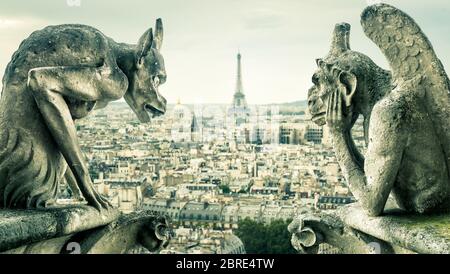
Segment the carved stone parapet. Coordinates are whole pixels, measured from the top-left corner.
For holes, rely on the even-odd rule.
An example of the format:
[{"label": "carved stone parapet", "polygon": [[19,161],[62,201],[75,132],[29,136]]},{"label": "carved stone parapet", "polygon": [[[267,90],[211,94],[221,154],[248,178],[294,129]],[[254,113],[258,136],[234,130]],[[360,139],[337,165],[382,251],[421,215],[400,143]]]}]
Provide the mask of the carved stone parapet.
[{"label": "carved stone parapet", "polygon": [[423,216],[413,215],[397,209],[386,210],[384,216],[370,217],[356,204],[352,204],[330,213],[308,213],[300,215],[290,224],[288,229],[292,234],[292,246],[301,253],[318,253],[320,244],[327,244],[335,247],[338,253],[355,253],[359,254],[374,253],[419,253],[446,254],[450,253],[450,214],[444,215]]},{"label": "carved stone parapet", "polygon": [[149,252],[156,252],[160,248],[166,246],[171,236],[169,225],[165,217],[148,211],[137,212],[130,214],[122,214],[116,210],[104,210],[100,212],[90,206],[69,206],[71,207],[56,208],[41,210],[0,210],[0,252],[7,253],[44,253],[48,254],[61,253],[129,253],[138,250]]}]

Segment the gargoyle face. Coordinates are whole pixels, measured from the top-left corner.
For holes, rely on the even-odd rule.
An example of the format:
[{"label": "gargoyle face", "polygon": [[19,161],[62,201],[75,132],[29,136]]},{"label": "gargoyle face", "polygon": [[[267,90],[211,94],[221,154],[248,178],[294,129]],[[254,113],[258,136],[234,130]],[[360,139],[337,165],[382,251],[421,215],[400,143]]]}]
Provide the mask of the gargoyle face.
[{"label": "gargoyle face", "polygon": [[351,105],[351,100],[355,93],[356,89],[356,77],[351,73],[339,69],[330,64],[326,64],[323,60],[319,59],[317,61],[318,68],[313,75],[312,80],[314,86],[311,87],[308,92],[308,109],[312,117],[311,118],[313,122],[320,126],[322,126],[326,124],[327,111],[329,98],[333,91],[338,90],[343,97],[343,100],[347,108]]},{"label": "gargoyle face", "polygon": [[162,23],[159,18],[156,23],[155,37],[151,28],[140,38],[137,46],[136,59],[136,69],[130,80],[130,85],[124,97],[126,101],[135,113],[141,122],[146,123],[150,121],[152,117],[163,115],[166,110],[166,99],[159,94],[158,87],[166,81],[166,73],[164,65],[164,60],[162,56],[159,52],[162,42]]},{"label": "gargoyle face", "polygon": [[321,81],[319,77],[321,71],[316,71],[313,76],[312,80],[314,84],[308,91],[308,109],[311,115],[311,118],[313,122],[320,126],[326,125],[326,121],[327,107],[328,97],[331,93],[326,86],[320,83]]}]

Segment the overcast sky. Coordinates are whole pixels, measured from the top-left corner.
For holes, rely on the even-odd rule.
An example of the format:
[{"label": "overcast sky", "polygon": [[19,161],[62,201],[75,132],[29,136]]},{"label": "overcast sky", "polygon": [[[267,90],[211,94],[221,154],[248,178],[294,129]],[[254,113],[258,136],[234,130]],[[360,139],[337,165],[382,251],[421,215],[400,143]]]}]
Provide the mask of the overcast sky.
[{"label": "overcast sky", "polygon": [[[122,1],[100,0],[43,0],[37,1],[15,0],[1,0],[0,5],[0,70],[3,74],[6,66],[17,47],[31,32],[51,24],[76,23],[92,25],[116,41],[135,43],[143,32],[154,25],[155,18],[163,18],[165,34],[162,51],[166,64],[168,82],[160,88],[162,93],[171,104],[179,100],[183,103],[230,103],[234,92],[236,72],[236,54],[240,49],[242,57],[244,91],[250,104],[287,102],[305,99],[315,65],[315,58],[322,57],[328,52],[333,24],[344,21],[352,24],[351,47],[370,56],[381,66],[386,67],[386,63],[378,48],[363,34],[359,21],[360,13],[370,0],[186,0],[126,0]],[[446,68],[450,73],[450,4],[448,0],[387,0],[386,2],[394,5],[410,14],[419,24],[429,37]]]}]

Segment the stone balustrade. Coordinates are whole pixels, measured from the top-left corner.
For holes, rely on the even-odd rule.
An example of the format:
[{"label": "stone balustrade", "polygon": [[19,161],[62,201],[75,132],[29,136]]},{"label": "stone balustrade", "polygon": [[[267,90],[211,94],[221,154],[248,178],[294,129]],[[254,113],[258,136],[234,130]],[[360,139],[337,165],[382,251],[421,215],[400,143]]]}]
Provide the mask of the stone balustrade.
[{"label": "stone balustrade", "polygon": [[167,245],[171,235],[167,221],[164,216],[148,211],[137,212],[130,214],[122,214],[116,210],[104,210],[100,212],[91,207],[82,205],[36,210],[0,210],[0,252],[7,253],[42,253],[46,254],[65,253],[130,253],[137,249],[146,250],[150,252],[154,252]]},{"label": "stone balustrade", "polygon": [[290,224],[289,229],[292,234],[292,245],[301,253],[319,253],[319,245],[326,244],[335,247],[337,252],[342,253],[413,253],[436,254],[450,254],[450,214],[430,215],[424,215],[410,214],[397,208],[387,208],[383,215],[378,217],[370,217],[356,204],[350,204],[330,213],[323,212],[313,213],[306,213],[299,216]]}]

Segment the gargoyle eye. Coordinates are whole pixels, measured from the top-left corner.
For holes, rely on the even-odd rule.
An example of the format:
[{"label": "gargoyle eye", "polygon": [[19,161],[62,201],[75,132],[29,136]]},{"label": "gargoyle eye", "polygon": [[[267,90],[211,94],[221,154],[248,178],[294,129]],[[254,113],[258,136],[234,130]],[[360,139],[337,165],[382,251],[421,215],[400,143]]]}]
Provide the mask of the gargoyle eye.
[{"label": "gargoyle eye", "polygon": [[316,85],[320,84],[319,83],[319,78],[317,74],[314,74],[312,78],[312,82]]},{"label": "gargoyle eye", "polygon": [[153,79],[154,86],[157,87],[159,86],[160,82],[160,80],[158,76],[155,76]]}]

